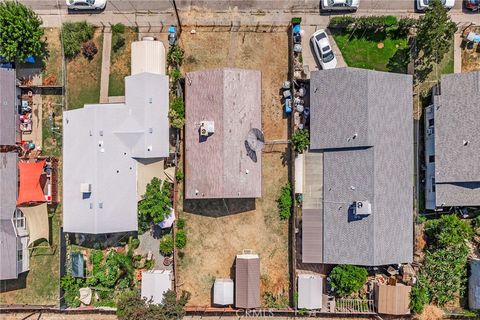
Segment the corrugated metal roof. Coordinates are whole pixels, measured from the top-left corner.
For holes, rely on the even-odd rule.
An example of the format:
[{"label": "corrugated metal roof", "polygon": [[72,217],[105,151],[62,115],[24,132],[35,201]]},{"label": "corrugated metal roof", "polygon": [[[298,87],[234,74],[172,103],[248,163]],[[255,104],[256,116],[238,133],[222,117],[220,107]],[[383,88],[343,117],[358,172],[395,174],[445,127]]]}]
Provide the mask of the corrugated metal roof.
[{"label": "corrugated metal roof", "polygon": [[[137,231],[137,158],[151,159],[169,156],[169,144],[168,95],[169,85],[167,76],[147,73],[126,77],[126,104],[109,104],[87,105],[82,109],[66,111],[63,118],[63,218],[64,231],[95,234],[132,231]],[[83,193],[80,189],[82,184],[89,186],[92,191]]]},{"label": "corrugated metal roof", "polygon": [[[261,149],[256,152],[256,163],[248,156],[246,146],[246,139],[250,129],[255,128],[261,129],[261,76],[260,71],[235,69],[210,69],[210,70],[191,72],[186,75],[185,93],[186,105],[185,146],[185,198],[189,199],[204,198],[252,198],[261,197]],[[214,121],[214,133],[206,137],[201,137],[199,131],[201,121]]]},{"label": "corrugated metal roof", "polygon": [[305,274],[299,274],[298,277],[298,308],[311,310],[316,309],[322,309],[322,298],[323,290],[322,283],[323,283],[322,279],[319,275]]},{"label": "corrugated metal roof", "polygon": [[16,81],[15,70],[0,68],[0,139],[0,145],[15,145],[16,141],[16,132],[17,116],[15,100],[16,102]]},{"label": "corrugated metal roof", "polygon": [[131,75],[139,74],[143,72],[166,75],[165,68],[166,59],[165,56],[165,47],[161,41],[144,40],[140,41],[136,41],[131,44]]},{"label": "corrugated metal roof", "polygon": [[256,255],[237,255],[236,259],[235,295],[235,306],[238,308],[246,308],[248,309],[260,307],[260,258]]},{"label": "corrugated metal roof", "polygon": [[[321,259],[306,248],[308,262],[334,264],[381,265],[406,262],[411,262],[413,254],[413,126],[412,76],[350,68],[339,68],[312,72],[310,88],[311,104],[311,149],[323,151],[323,172],[323,212],[319,219],[323,233],[318,235],[323,237],[323,250]],[[355,201],[369,201],[372,206],[372,214],[362,217],[353,216],[352,206]]]}]

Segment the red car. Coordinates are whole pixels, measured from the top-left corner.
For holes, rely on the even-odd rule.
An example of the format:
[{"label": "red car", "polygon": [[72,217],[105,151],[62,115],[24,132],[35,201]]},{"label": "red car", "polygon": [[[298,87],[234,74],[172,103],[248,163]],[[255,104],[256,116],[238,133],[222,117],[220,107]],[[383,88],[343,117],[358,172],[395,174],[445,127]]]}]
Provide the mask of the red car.
[{"label": "red car", "polygon": [[479,11],[480,7],[480,0],[466,0],[465,3],[466,8],[473,11]]}]

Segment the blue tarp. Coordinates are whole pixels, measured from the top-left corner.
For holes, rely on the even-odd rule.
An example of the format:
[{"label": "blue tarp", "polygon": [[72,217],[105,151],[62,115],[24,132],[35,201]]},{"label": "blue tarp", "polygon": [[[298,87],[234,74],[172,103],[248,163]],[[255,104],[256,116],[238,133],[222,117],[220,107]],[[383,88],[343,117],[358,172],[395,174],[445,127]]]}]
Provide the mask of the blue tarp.
[{"label": "blue tarp", "polygon": [[84,257],[82,253],[78,252],[72,252],[71,255],[72,272],[72,276],[76,278],[83,278],[85,277],[84,266]]}]

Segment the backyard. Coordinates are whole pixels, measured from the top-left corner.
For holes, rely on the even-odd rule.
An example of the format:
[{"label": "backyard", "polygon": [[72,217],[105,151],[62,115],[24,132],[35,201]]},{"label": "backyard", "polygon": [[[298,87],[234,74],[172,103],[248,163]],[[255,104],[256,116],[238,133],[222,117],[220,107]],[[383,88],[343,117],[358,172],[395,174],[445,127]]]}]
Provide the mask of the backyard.
[{"label": "backyard", "polygon": [[100,29],[96,29],[93,37],[93,41],[95,44],[98,51],[91,61],[80,53],[74,58],[68,61],[67,66],[67,103],[68,109],[73,109],[82,108],[84,104],[93,103],[98,103],[100,96],[100,82],[102,58],[102,54],[103,34]]},{"label": "backyard", "polygon": [[[275,148],[266,145],[262,155],[262,198],[253,200],[250,207],[245,204],[249,201],[243,201],[243,208],[238,201],[207,200],[199,202],[183,202],[184,213],[180,199],[178,209],[180,217],[185,219],[188,242],[185,248],[179,252],[177,266],[177,282],[178,289],[190,291],[192,295],[189,306],[211,306],[211,290],[215,278],[234,278],[234,268],[235,256],[245,249],[252,249],[261,258],[261,295],[271,294],[284,304],[288,305],[289,281],[288,222],[280,220],[276,201],[279,196],[281,187],[288,181],[288,169],[284,163],[285,145],[276,145]],[[286,33],[269,33],[213,32],[196,28],[196,34],[183,33],[181,45],[185,50],[185,59],[182,69],[183,73],[191,71],[217,67],[249,68],[260,70],[262,74],[262,127],[266,140],[285,140],[287,136],[287,120],[283,113],[278,91],[283,81],[287,79],[288,61],[288,39]],[[235,214],[223,212],[225,206],[240,210]],[[278,48],[274,51],[265,49],[273,47]]]},{"label": "backyard", "polygon": [[[476,71],[480,71],[480,44],[473,44],[472,42],[471,46],[466,46],[462,50],[462,72]],[[480,27],[478,27],[474,29],[471,31],[478,33],[480,33]]]}]

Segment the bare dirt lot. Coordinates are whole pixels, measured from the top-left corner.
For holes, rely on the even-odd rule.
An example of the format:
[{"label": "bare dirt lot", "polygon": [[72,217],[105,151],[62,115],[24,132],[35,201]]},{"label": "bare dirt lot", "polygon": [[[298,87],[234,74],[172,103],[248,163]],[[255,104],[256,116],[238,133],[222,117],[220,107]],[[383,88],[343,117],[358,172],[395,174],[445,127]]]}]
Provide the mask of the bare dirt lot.
[{"label": "bare dirt lot", "polygon": [[[469,47],[467,46],[466,48],[462,49],[462,72],[476,71],[480,71],[480,44],[477,43],[472,46],[474,47]],[[480,27],[479,27],[474,30],[476,33],[480,33]]]},{"label": "bare dirt lot", "polygon": [[[288,301],[289,280],[288,221],[280,221],[276,202],[282,186],[288,181],[288,170],[284,163],[286,144],[274,146],[265,146],[262,156],[262,197],[249,205],[247,201],[240,204],[244,212],[222,215],[216,209],[214,214],[209,214],[213,209],[239,207],[235,201],[226,203],[220,200],[211,200],[196,206],[191,206],[186,202],[185,211],[179,215],[186,220],[186,227],[188,242],[186,247],[179,255],[177,281],[178,289],[189,290],[192,294],[189,306],[210,306],[212,286],[215,278],[234,278],[234,257],[244,249],[251,249],[260,255],[261,263],[261,293],[270,292],[283,301]],[[257,69],[262,72],[262,125],[266,140],[287,140],[287,120],[283,114],[279,91],[283,81],[287,79],[288,63],[288,40],[287,33],[273,33],[211,32],[207,30],[197,29],[195,34],[189,33],[190,28],[184,28],[181,45],[185,50],[185,60],[182,71],[185,72],[216,67],[231,67]]]}]

